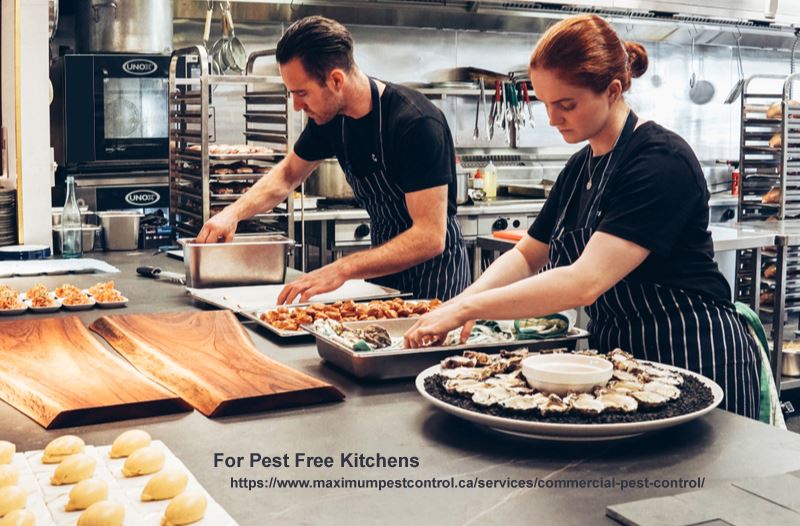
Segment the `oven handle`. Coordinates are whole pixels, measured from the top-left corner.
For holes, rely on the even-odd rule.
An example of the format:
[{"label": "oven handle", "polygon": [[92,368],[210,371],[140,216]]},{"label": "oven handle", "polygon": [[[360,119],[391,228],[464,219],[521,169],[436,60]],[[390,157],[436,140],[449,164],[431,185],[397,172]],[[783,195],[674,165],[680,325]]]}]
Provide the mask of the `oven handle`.
[{"label": "oven handle", "polygon": [[118,18],[117,17],[117,6],[116,2],[109,0],[105,0],[97,3],[92,3],[91,7],[93,11],[93,16],[95,23],[99,23],[100,19],[99,8],[106,8],[110,7],[114,9],[114,19]]}]

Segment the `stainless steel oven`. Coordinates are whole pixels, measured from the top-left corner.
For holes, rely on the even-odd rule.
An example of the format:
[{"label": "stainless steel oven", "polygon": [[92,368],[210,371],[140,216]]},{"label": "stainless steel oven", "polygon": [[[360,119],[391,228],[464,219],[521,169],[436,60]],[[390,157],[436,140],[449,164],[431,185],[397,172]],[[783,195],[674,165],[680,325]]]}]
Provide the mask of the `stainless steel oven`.
[{"label": "stainless steel oven", "polygon": [[119,165],[166,165],[168,156],[167,98],[169,56],[157,55],[95,55],[66,55],[55,60],[51,72],[51,79],[54,85],[54,102],[51,106],[51,134],[58,164],[71,172],[98,166]]}]

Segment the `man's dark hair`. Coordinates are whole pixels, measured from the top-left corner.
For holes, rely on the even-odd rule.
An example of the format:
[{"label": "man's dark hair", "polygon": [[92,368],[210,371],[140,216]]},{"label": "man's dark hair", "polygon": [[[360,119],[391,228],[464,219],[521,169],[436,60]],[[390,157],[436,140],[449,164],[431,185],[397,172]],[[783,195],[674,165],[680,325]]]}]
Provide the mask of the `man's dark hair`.
[{"label": "man's dark hair", "polygon": [[331,70],[338,68],[349,73],[354,65],[352,36],[344,26],[334,20],[319,16],[310,16],[297,21],[290,26],[278,42],[276,52],[276,59],[281,64],[285,64],[295,58],[299,59],[309,75],[323,86]]}]

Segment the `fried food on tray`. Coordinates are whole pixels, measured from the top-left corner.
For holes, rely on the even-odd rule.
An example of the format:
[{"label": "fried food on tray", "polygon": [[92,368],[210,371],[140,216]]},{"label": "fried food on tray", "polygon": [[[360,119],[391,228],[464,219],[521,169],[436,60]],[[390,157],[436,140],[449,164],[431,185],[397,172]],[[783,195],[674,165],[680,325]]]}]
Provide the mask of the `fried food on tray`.
[{"label": "fried food on tray", "polygon": [[105,303],[125,301],[125,299],[119,291],[115,289],[115,282],[112,280],[104,283],[99,283],[89,288],[89,292],[95,299],[98,303]]},{"label": "fried food on tray", "polygon": [[20,301],[19,294],[16,290],[6,285],[0,285],[0,310],[13,310],[23,308],[24,304]]},{"label": "fried food on tray", "polygon": [[306,307],[282,307],[262,313],[259,318],[265,322],[280,330],[293,331],[299,331],[302,324],[310,324],[319,319],[331,319],[344,322],[383,319],[404,318],[422,315],[439,306],[442,302],[437,299],[432,300],[406,301],[400,297],[389,300],[374,300],[367,303],[356,303],[352,300],[340,301],[330,304],[317,303]]},{"label": "fried food on tray", "polygon": [[86,305],[91,303],[91,298],[86,294],[78,290],[77,293],[74,293],[62,299],[63,305]]},{"label": "fried food on tray", "polygon": [[26,296],[29,300],[33,300],[40,296],[48,296],[48,290],[46,286],[42,284],[37,284],[31,288],[26,292]]},{"label": "fried food on tray", "polygon": [[50,307],[55,305],[55,300],[48,294],[35,296],[30,299],[31,306],[35,308],[41,308]]},{"label": "fried food on tray", "polygon": [[96,296],[105,290],[115,290],[115,281],[111,280],[107,282],[101,282],[94,285],[88,289],[89,294]]},{"label": "fried food on tray", "polygon": [[55,294],[57,298],[66,298],[74,295],[81,294],[81,290],[75,286],[71,284],[63,284],[63,285],[55,289]]}]

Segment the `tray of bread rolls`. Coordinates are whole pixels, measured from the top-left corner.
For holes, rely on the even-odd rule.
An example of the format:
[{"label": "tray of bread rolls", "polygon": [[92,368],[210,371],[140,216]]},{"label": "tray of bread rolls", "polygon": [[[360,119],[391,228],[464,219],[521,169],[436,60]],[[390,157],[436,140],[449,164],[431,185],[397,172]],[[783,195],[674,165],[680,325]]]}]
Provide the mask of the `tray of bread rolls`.
[{"label": "tray of bread rolls", "polygon": [[152,439],[146,431],[135,429],[120,434],[111,445],[88,445],[77,435],[65,435],[54,439],[43,449],[16,453],[16,447],[12,442],[0,441],[0,524],[47,526],[173,526],[188,524],[199,526],[234,526],[238,523],[215,501],[174,453],[161,441]]}]

